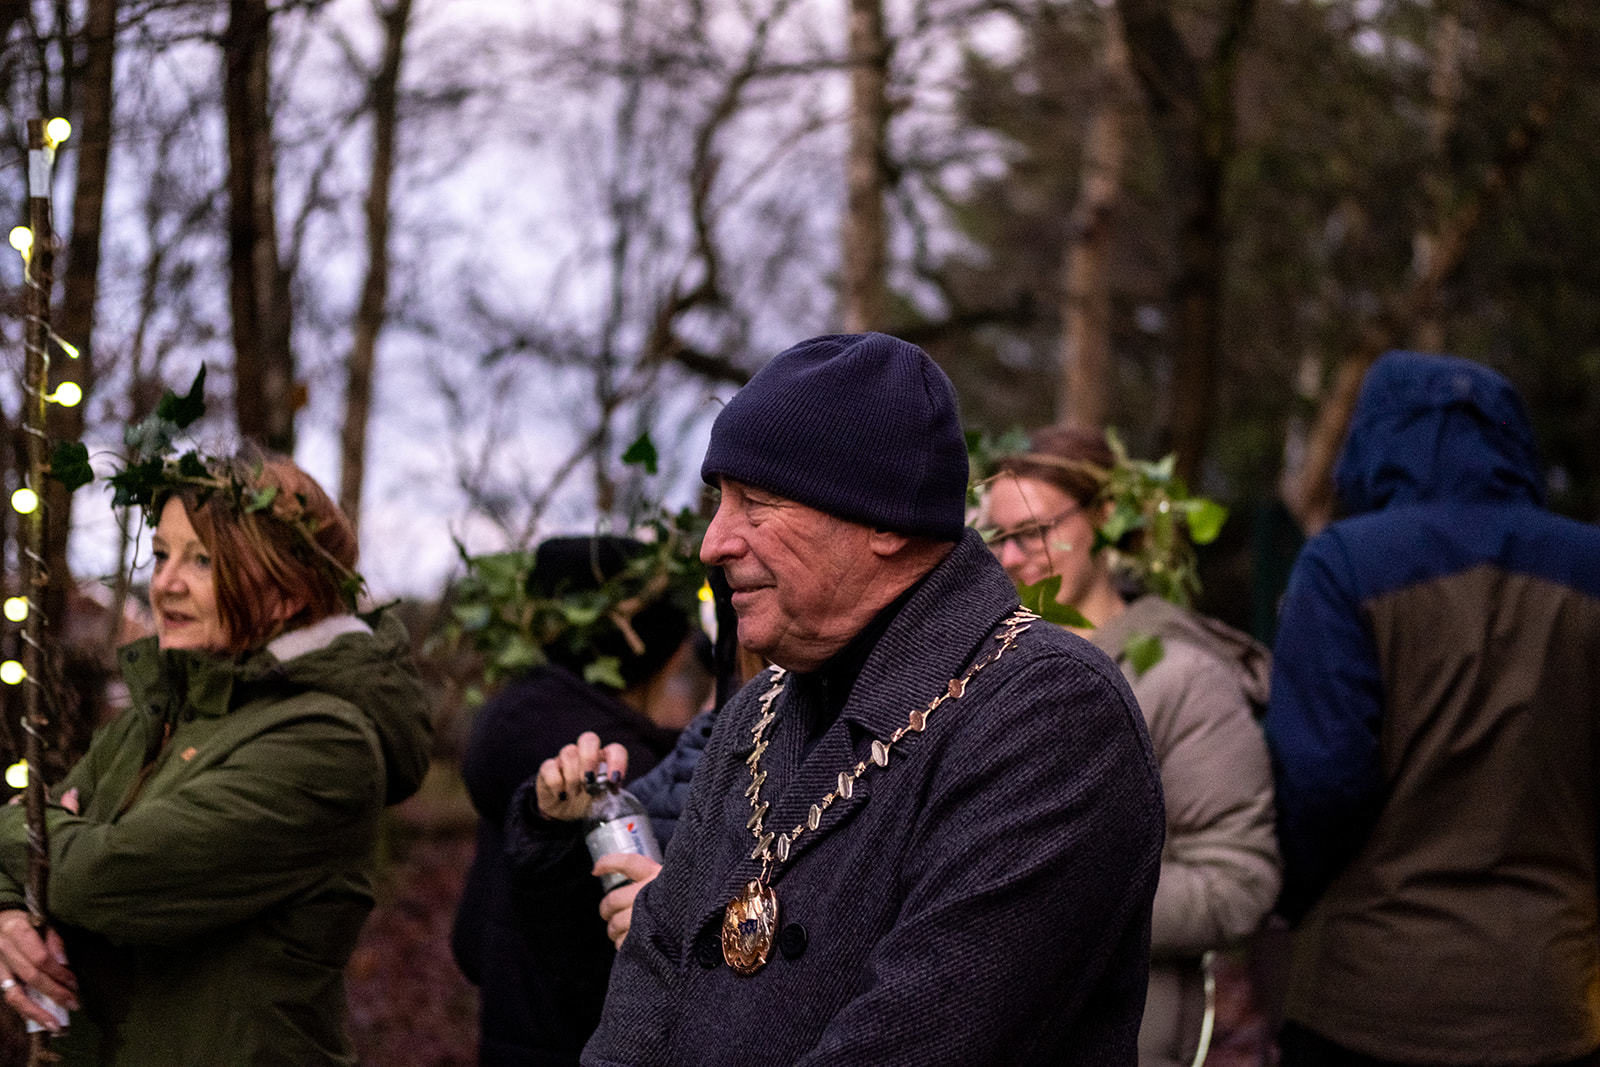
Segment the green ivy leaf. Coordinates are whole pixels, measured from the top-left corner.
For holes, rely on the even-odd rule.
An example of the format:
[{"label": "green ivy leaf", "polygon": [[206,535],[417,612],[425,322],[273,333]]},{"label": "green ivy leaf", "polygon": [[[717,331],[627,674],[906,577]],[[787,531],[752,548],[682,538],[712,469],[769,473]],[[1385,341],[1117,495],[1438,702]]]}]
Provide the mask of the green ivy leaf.
[{"label": "green ivy leaf", "polygon": [[203,390],[206,373],[206,365],[202,364],[187,394],[181,397],[177,396],[170,391],[165,392],[159,402],[155,413],[157,418],[168,421],[180,429],[186,428],[205,413]]},{"label": "green ivy leaf", "polygon": [[1210,544],[1218,537],[1228,516],[1228,508],[1216,502],[1205,498],[1197,498],[1189,503],[1186,514],[1190,538],[1197,544]]},{"label": "green ivy leaf", "polygon": [[168,420],[153,414],[124,429],[124,442],[135,458],[160,457],[171,450],[175,425]]},{"label": "green ivy leaf", "polygon": [[452,609],[453,618],[464,631],[473,632],[485,629],[491,622],[494,616],[488,603],[477,603],[456,604]]},{"label": "green ivy leaf", "polygon": [[586,665],[583,672],[583,677],[586,683],[605,685],[619,690],[626,689],[626,684],[620,673],[620,660],[614,656],[600,656]]},{"label": "green ivy leaf", "polygon": [[179,475],[186,478],[203,479],[207,478],[211,475],[197,451],[192,450],[182,454],[177,463],[177,470]]},{"label": "green ivy leaf", "polygon": [[530,641],[520,635],[516,635],[511,637],[504,643],[495,657],[494,663],[497,668],[508,673],[521,672],[544,663],[545,658],[541,650]]},{"label": "green ivy leaf", "polygon": [[657,449],[647,431],[628,446],[621,458],[624,465],[642,465],[648,475],[655,475],[658,471],[659,457]]},{"label": "green ivy leaf", "polygon": [[1134,634],[1125,642],[1123,651],[1137,678],[1161,661],[1164,655],[1164,646],[1159,636],[1152,634]]},{"label": "green ivy leaf", "polygon": [[111,476],[108,480],[113,489],[113,506],[118,507],[136,506],[147,507],[153,502],[153,488],[161,482],[164,468],[162,460],[158,457],[130,464],[120,472]]},{"label": "green ivy leaf", "polygon": [[1144,521],[1142,514],[1128,502],[1118,500],[1105,522],[1098,527],[1097,532],[1108,545],[1116,546],[1128,532],[1141,526]]},{"label": "green ivy leaf", "polygon": [[520,595],[531,569],[532,555],[524,552],[501,552],[473,557],[468,561],[473,578],[481,585],[484,595],[493,600],[503,600]]},{"label": "green ivy leaf", "polygon": [[58,441],[54,445],[50,461],[50,476],[62,484],[69,493],[92,481],[95,476],[89,462],[89,454],[85,445],[75,441]]},{"label": "green ivy leaf", "polygon": [[254,513],[266,510],[271,507],[277,496],[278,490],[276,486],[268,486],[252,494],[245,507],[245,513]]},{"label": "green ivy leaf", "polygon": [[603,606],[591,603],[579,603],[564,601],[559,604],[560,614],[571,627],[586,627],[597,621],[603,613]]},{"label": "green ivy leaf", "polygon": [[1023,606],[1046,621],[1064,626],[1083,629],[1092,628],[1092,624],[1072,605],[1062,603],[1057,600],[1062,582],[1061,575],[1051,575],[1036,583],[1018,586],[1019,597]]}]

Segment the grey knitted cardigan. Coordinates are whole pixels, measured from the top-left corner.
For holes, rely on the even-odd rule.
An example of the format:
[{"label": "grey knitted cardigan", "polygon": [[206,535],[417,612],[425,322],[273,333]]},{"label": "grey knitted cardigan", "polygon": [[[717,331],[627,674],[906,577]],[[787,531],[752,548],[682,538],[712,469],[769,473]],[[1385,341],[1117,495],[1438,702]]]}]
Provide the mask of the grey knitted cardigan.
[{"label": "grey knitted cardigan", "polygon": [[[728,703],[694,776],[688,805],[658,878],[642,891],[613,973],[601,1026],[584,1051],[585,1064],[1133,1064],[1146,984],[1151,912],[1164,826],[1161,787],[1145,726],[1121,673],[1103,653],[1057,627],[1037,621],[1002,659],[976,676],[963,699],[947,703],[855,786],[852,800],[833,804],[816,832],[802,834],[772,880],[780,905],[778,945],[761,971],[743,978],[721,962],[718,935],[725,904],[759,871],[747,822],[751,727],[771,676],[760,675]],[[803,728],[785,691],[764,758],[767,829],[791,829],[852,765],[992,646],[995,628],[1018,604],[1013,586],[976,534],[969,530],[894,619],[868,658],[839,716],[802,762]]]}]

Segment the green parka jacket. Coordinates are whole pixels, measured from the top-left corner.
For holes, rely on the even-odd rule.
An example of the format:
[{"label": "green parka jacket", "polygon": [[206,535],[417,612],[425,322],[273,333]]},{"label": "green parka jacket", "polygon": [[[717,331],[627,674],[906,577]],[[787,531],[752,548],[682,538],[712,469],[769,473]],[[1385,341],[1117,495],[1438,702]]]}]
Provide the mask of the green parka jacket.
[{"label": "green parka jacket", "polygon": [[[132,706],[97,733],[86,755],[51,793],[77,788],[80,815],[52,806],[48,816],[51,864],[49,914],[65,940],[83,1006],[55,1046],[69,1063],[298,1065],[355,1063],[346,1033],[343,970],[371,905],[373,853],[380,810],[417,790],[428,763],[431,715],[399,621],[342,616],[285,635],[239,661],[185,652],[159,652],[153,638],[135,642],[119,652]],[[0,808],[0,908],[20,906],[27,859],[22,807]]]}]

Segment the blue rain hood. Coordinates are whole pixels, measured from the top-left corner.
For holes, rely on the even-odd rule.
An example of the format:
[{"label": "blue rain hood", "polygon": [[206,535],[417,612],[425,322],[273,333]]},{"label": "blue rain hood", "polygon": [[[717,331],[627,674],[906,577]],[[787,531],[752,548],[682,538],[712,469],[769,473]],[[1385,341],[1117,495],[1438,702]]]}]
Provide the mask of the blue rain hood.
[{"label": "blue rain hood", "polygon": [[1463,358],[1394,351],[1376,361],[1365,378],[1334,478],[1339,498],[1350,515],[1388,507],[1445,499],[1460,502],[1543,504],[1542,463],[1520,398],[1504,376]]}]

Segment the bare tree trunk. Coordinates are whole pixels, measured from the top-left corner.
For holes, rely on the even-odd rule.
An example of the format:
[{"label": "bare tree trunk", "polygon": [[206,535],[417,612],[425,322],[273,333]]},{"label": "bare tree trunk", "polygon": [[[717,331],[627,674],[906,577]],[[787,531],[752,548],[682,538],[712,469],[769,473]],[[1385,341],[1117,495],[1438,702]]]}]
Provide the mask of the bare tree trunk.
[{"label": "bare tree trunk", "polygon": [[887,309],[887,227],[885,210],[887,139],[889,112],[887,97],[889,47],[885,32],[882,0],[849,0],[849,48],[852,95],[847,166],[847,201],[843,232],[843,321],[846,332],[884,329]]},{"label": "bare tree trunk", "polygon": [[1166,170],[1166,186],[1178,212],[1178,264],[1170,295],[1178,333],[1172,345],[1174,369],[1172,387],[1171,446],[1177,454],[1177,472],[1192,482],[1201,465],[1209,438],[1220,366],[1226,230],[1223,209],[1226,173],[1235,148],[1234,84],[1242,45],[1254,18],[1255,0],[1229,0],[1213,53],[1203,64],[1190,54],[1174,21],[1171,5],[1163,0],[1118,0],[1133,66],[1146,93]]},{"label": "bare tree trunk", "polygon": [[349,363],[341,444],[340,506],[353,524],[359,525],[365,467],[367,429],[371,405],[378,339],[385,321],[389,278],[388,238],[391,219],[390,199],[398,118],[398,89],[412,0],[397,0],[378,14],[385,27],[385,50],[371,86],[373,152],[366,205],[368,266],[355,321],[354,338]]},{"label": "bare tree trunk", "polygon": [[[95,378],[93,334],[98,293],[98,272],[112,130],[117,0],[90,0],[85,31],[85,64],[80,89],[80,124],[74,140],[77,151],[76,177],[60,309],[55,317],[57,332],[78,347],[81,356],[75,360],[63,360],[60,351],[53,353],[54,381],[72,380],[80,386],[86,399],[92,392]],[[45,592],[45,615],[57,633],[65,620],[72,579],[67,552],[71,523],[73,497],[58,482],[50,481],[45,536],[47,570],[51,581]],[[86,402],[72,407],[50,406],[50,433],[55,439],[80,440],[84,431]]]},{"label": "bare tree trunk", "polygon": [[274,153],[269,100],[270,14],[266,0],[229,0],[230,22],[224,37],[224,101],[228,130],[230,217],[230,288],[235,356],[235,407],[240,433],[278,452],[291,453],[294,446],[295,395],[289,283],[277,247],[274,193]]},{"label": "bare tree trunk", "polygon": [[1428,309],[1436,306],[1440,289],[1463,263],[1468,243],[1522,173],[1548,128],[1552,115],[1571,90],[1575,65],[1586,61],[1591,46],[1586,35],[1577,35],[1567,43],[1565,59],[1547,78],[1538,96],[1530,102],[1520,120],[1508,131],[1497,157],[1483,174],[1472,194],[1463,198],[1423,244],[1428,254],[1414,263],[1410,283],[1364,331],[1354,351],[1341,360],[1327,397],[1319,407],[1307,441],[1305,461],[1297,476],[1285,477],[1285,504],[1305,532],[1314,533],[1330,521],[1335,503],[1332,474],[1366,371],[1385,350],[1412,334]]},{"label": "bare tree trunk", "polygon": [[1115,7],[1105,12],[1105,30],[1097,77],[1097,90],[1086,133],[1079,197],[1072,211],[1064,269],[1063,332],[1057,414],[1059,422],[1104,429],[1110,406],[1112,352],[1109,259],[1114,219],[1120,198],[1126,147],[1124,120],[1132,74],[1125,41]]},{"label": "bare tree trunk", "polygon": [[[1421,178],[1421,184],[1430,207],[1429,219],[1442,220],[1448,216],[1452,185],[1449,176],[1449,141],[1456,124],[1462,87],[1463,30],[1458,13],[1445,4],[1440,11],[1433,44],[1433,60],[1429,81],[1429,163]],[[1436,292],[1428,304],[1418,308],[1417,320],[1412,327],[1412,344],[1422,351],[1438,351],[1446,344],[1443,311]],[[1437,250],[1438,234],[1431,229],[1422,229],[1413,236],[1413,274],[1425,275]]]}]

